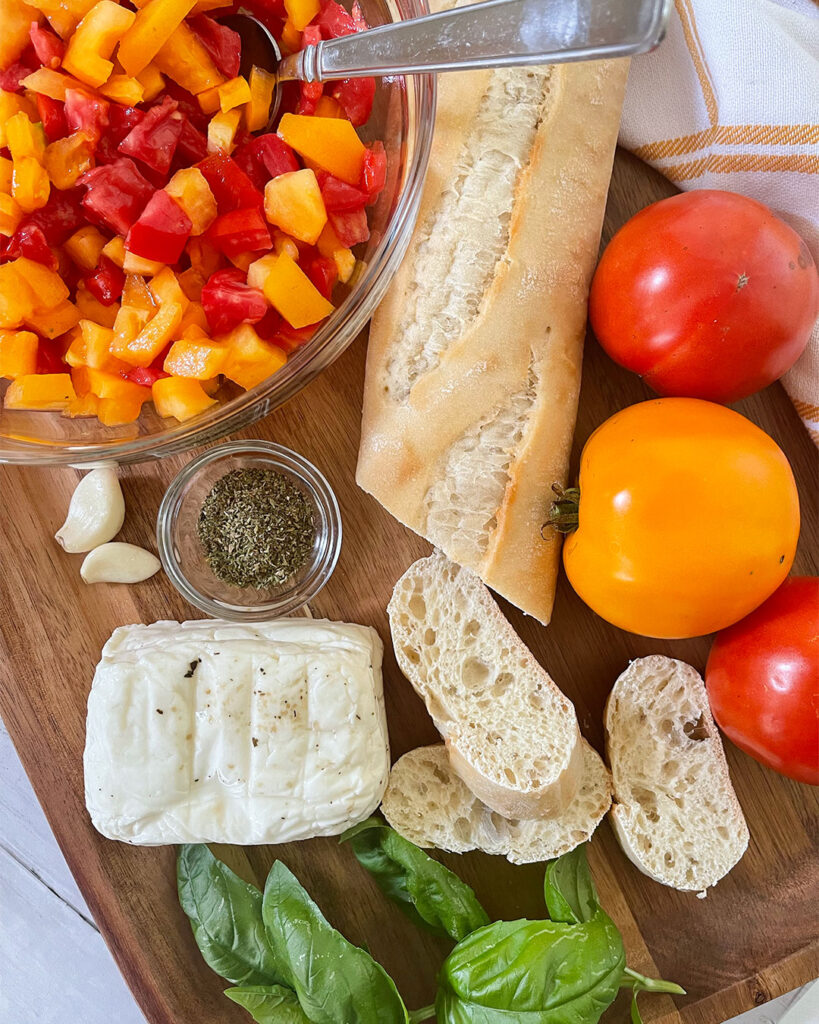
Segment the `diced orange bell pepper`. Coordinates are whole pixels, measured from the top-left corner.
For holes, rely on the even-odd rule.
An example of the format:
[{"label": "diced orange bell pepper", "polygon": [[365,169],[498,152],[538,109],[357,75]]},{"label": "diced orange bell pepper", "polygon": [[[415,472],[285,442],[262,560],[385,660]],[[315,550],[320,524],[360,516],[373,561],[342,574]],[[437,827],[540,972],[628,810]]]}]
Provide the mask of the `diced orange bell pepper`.
[{"label": "diced orange bell pepper", "polygon": [[242,387],[248,390],[265,380],[282,367],[287,362],[287,357],[283,350],[261,339],[253,327],[248,324],[240,324],[230,332],[226,340],[229,352],[223,371],[226,376]]},{"label": "diced orange bell pepper", "polygon": [[28,331],[0,331],[0,378],[13,379],[36,373],[37,354],[39,341],[36,334]]},{"label": "diced orange bell pepper", "polygon": [[206,337],[199,339],[186,338],[174,342],[164,362],[163,369],[174,376],[204,380],[210,379],[222,372],[228,357],[228,347],[223,343],[212,341]]},{"label": "diced orange bell pepper", "polygon": [[189,302],[178,281],[175,272],[169,267],[165,267],[159,274],[154,277],[148,287],[155,303],[160,306],[167,303],[179,305],[184,312]]},{"label": "diced orange bell pepper", "polygon": [[165,268],[165,264],[157,261],[146,259],[126,250],[123,259],[122,268],[126,274],[135,274],[147,277],[152,277],[158,274]]},{"label": "diced orange bell pepper", "polygon": [[288,19],[297,31],[302,32],[319,12],[320,8],[320,0],[284,0],[284,4]]},{"label": "diced orange bell pepper", "polygon": [[178,329],[180,335],[187,337],[190,330],[195,329],[200,332],[199,337],[206,333],[209,327],[206,315],[200,302],[191,301],[186,308]]},{"label": "diced orange bell pepper", "polygon": [[136,76],[137,80],[143,88],[143,101],[147,103],[151,101],[159,95],[164,89],[164,80],[162,75],[158,68],[154,63],[150,63]]},{"label": "diced orange bell pepper", "polygon": [[97,415],[99,402],[98,397],[90,393],[76,397],[62,410],[62,415],[69,418],[92,417]]},{"label": "diced orange bell pepper", "polygon": [[264,207],[267,220],[290,236],[312,245],[316,243],[328,219],[326,209],[315,173],[308,169],[282,173],[266,183],[264,197]]},{"label": "diced orange bell pepper", "polygon": [[83,395],[88,393],[92,393],[101,399],[109,399],[144,402],[150,400],[151,396],[148,388],[135,384],[116,373],[85,366],[71,370],[71,375],[77,394]]},{"label": "diced orange bell pepper", "polygon": [[84,16],[94,7],[96,0],[29,0],[31,6],[44,13],[51,26],[63,40],[67,39],[75,29]]},{"label": "diced orange bell pepper", "polygon": [[58,411],[64,409],[76,396],[69,373],[58,373],[56,374],[35,374],[19,377],[10,384],[5,394],[4,405],[6,409],[21,409],[49,411]]},{"label": "diced orange bell pepper", "polygon": [[51,186],[48,174],[39,162],[32,155],[14,162],[12,185],[12,195],[24,212],[30,213],[45,206],[48,201]]},{"label": "diced orange bell pepper", "polygon": [[276,228],[272,233],[273,245],[274,254],[279,255],[284,252],[292,258],[295,262],[299,262],[300,256],[300,251],[295,241],[288,235]]},{"label": "diced orange bell pepper", "polygon": [[32,92],[44,95],[61,102],[65,101],[67,89],[75,89],[82,91],[88,89],[81,82],[70,76],[52,69],[41,67],[21,81],[24,87]]},{"label": "diced orange bell pepper", "polygon": [[0,235],[11,236],[15,233],[24,215],[22,210],[16,200],[11,196],[4,193],[0,193]]},{"label": "diced orange bell pepper", "polygon": [[114,330],[88,320],[81,320],[79,324],[81,331],[81,338],[71,344],[65,358],[70,365],[78,365],[73,360],[73,356],[80,356],[79,364],[95,369],[115,373],[124,368],[123,363],[111,355],[111,348],[114,338]]},{"label": "diced orange bell pepper", "polygon": [[0,157],[0,193],[10,195],[12,182],[13,168],[13,162],[9,159],[4,157]]},{"label": "diced orange bell pepper", "polygon": [[233,5],[233,0],[198,0],[192,9],[191,16],[195,16],[199,14],[208,13],[213,10],[225,7],[229,7]]},{"label": "diced orange bell pepper", "polygon": [[345,284],[350,280],[356,264],[356,259],[351,250],[342,244],[329,220],[316,243],[321,255],[333,259],[336,264],[340,281]]},{"label": "diced orange bell pepper", "polygon": [[19,112],[24,112],[33,122],[38,119],[36,107],[23,95],[0,90],[0,149],[7,146],[6,131],[6,125],[13,115]]},{"label": "diced orange bell pepper", "polygon": [[13,161],[17,162],[27,157],[33,158],[38,162],[42,162],[46,146],[45,134],[41,123],[34,123],[25,112],[19,111],[5,123],[6,145],[10,152]]},{"label": "diced orange bell pepper", "polygon": [[48,145],[45,152],[43,164],[50,180],[57,189],[62,190],[73,188],[80,176],[94,165],[94,141],[82,131],[75,132],[64,138],[58,139]]},{"label": "diced orange bell pepper", "polygon": [[148,367],[177,333],[184,312],[180,305],[172,303],[164,303],[142,329],[136,338],[126,344],[120,344],[116,336],[112,348],[112,354],[133,366]]},{"label": "diced orange bell pepper", "polygon": [[205,280],[199,272],[192,267],[190,267],[178,276],[179,284],[187,298],[193,303],[199,303],[201,299],[202,288],[204,287]]},{"label": "diced orange bell pepper", "polygon": [[94,225],[85,225],[77,230],[64,244],[63,248],[75,264],[82,270],[89,273],[98,266],[102,253],[107,243],[105,236]]},{"label": "diced orange bell pepper", "polygon": [[25,257],[20,257],[7,266],[14,267],[23,279],[33,295],[32,312],[51,310],[60,304],[69,297],[69,289],[57,272],[35,261]]},{"label": "diced orange bell pepper", "polygon": [[218,392],[222,382],[222,377],[220,376],[207,381],[203,381],[199,382],[206,394],[212,396]]},{"label": "diced orange bell pepper", "polygon": [[35,304],[34,295],[17,265],[18,261],[0,265],[0,329],[9,329],[22,326],[24,316],[29,316],[34,312]]},{"label": "diced orange bell pepper", "polygon": [[201,237],[192,237],[185,246],[192,268],[199,272],[206,280],[222,266],[223,259],[219,250],[209,242]]},{"label": "diced orange bell pepper", "polygon": [[318,322],[331,314],[334,307],[316,288],[309,278],[289,256],[282,254],[277,259],[265,280],[263,291],[269,303],[295,328],[305,327]]},{"label": "diced orange bell pepper", "polygon": [[294,53],[301,48],[301,31],[295,27],[292,21],[288,17],[285,21],[282,29],[281,42],[285,50],[290,53]]},{"label": "diced orange bell pepper", "polygon": [[249,252],[232,254],[228,257],[233,266],[246,272],[254,260],[254,254]]},{"label": "diced orange bell pepper", "polygon": [[247,274],[247,284],[251,287],[262,291],[266,280],[276,263],[278,256],[276,253],[270,253],[256,260],[248,267]]},{"label": "diced orange bell pepper", "polygon": [[112,328],[120,305],[115,303],[110,306],[105,306],[94,297],[87,289],[84,284],[80,283],[77,288],[75,296],[75,303],[82,318],[89,319],[105,327]]},{"label": "diced orange bell pepper", "polygon": [[156,381],[152,387],[153,400],[157,413],[163,417],[173,417],[181,421],[189,419],[216,404],[216,400],[209,396],[198,381],[191,378],[170,376]]},{"label": "diced orange bell pepper", "polygon": [[123,291],[122,300],[123,306],[127,305],[141,309],[152,315],[156,310],[157,304],[147,284],[141,275],[129,274],[126,278]]},{"label": "diced orange bell pepper", "polygon": [[350,184],[358,185],[361,179],[366,151],[352,124],[346,119],[320,117],[285,113],[278,126],[278,135],[298,153],[314,162],[333,175]]},{"label": "diced orange bell pepper", "polygon": [[224,83],[218,87],[219,106],[222,112],[225,113],[237,107],[246,105],[251,99],[250,87],[247,80],[240,75]]},{"label": "diced orange bell pepper", "polygon": [[[126,347],[134,341],[153,314],[147,309],[123,303],[119,310],[113,327],[114,339],[110,344],[112,349],[122,347]],[[117,358],[111,355],[112,359]]]},{"label": "diced orange bell pepper", "polygon": [[[99,0],[79,23],[69,41],[63,61],[63,68],[78,79],[95,88],[107,82],[113,71],[113,62],[109,59],[118,43],[125,38],[135,22],[136,14],[112,0]],[[127,67],[122,64],[128,74],[136,74]]]},{"label": "diced orange bell pepper", "polygon": [[245,108],[245,116],[247,131],[252,132],[259,131],[267,126],[270,118],[270,111],[275,84],[275,75],[253,65],[249,78],[250,98]]},{"label": "diced orange bell pepper", "polygon": [[122,39],[118,52],[118,58],[126,74],[134,76],[143,71],[182,23],[194,4],[195,0],[151,0],[140,9],[132,26]]},{"label": "diced orange bell pepper", "polygon": [[154,62],[161,73],[169,77],[183,88],[195,95],[205,90],[221,84],[224,80],[206,49],[199,38],[184,21],[177,27],[158,52]]},{"label": "diced orange bell pepper", "polygon": [[122,269],[126,254],[124,239],[120,236],[115,236],[104,244],[102,251],[103,256],[104,255]]},{"label": "diced orange bell pepper", "polygon": [[29,33],[32,20],[39,20],[32,8],[19,0],[0,0],[0,25],[3,29],[0,33],[0,68],[6,68],[13,64],[20,56],[29,43]]},{"label": "diced orange bell pepper", "polygon": [[129,424],[137,420],[146,401],[150,400],[150,392],[148,388],[141,388],[142,391],[148,392],[148,396],[144,398],[140,397],[134,398],[112,398],[98,399],[97,406],[97,415],[101,423],[106,426],[116,426]]},{"label": "diced orange bell pepper", "polygon": [[234,109],[225,113],[219,112],[209,121],[207,133],[207,149],[210,154],[220,151],[230,154],[235,147],[235,140],[241,120],[242,114],[241,109]]},{"label": "diced orange bell pepper", "polygon": [[79,311],[73,303],[66,299],[54,307],[45,311],[37,311],[28,316],[24,320],[25,325],[31,328],[43,337],[51,339],[57,338],[69,331],[78,324],[80,317]]},{"label": "diced orange bell pepper", "polygon": [[125,75],[112,74],[104,85],[99,88],[99,92],[105,97],[121,104],[133,106],[144,101],[144,88],[142,84],[137,78]]},{"label": "diced orange bell pepper", "polygon": [[203,234],[217,217],[217,204],[206,178],[197,167],[189,167],[176,172],[165,188],[166,192],[175,199],[190,219],[192,226],[191,235],[196,236]]},{"label": "diced orange bell pepper", "polygon": [[209,115],[214,114],[220,109],[220,101],[219,92],[220,86],[215,86],[200,93],[196,97],[202,112]]},{"label": "diced orange bell pepper", "polygon": [[320,117],[337,118],[341,118],[345,117],[344,111],[339,102],[331,96],[322,95],[317,102],[315,112],[315,116]]}]

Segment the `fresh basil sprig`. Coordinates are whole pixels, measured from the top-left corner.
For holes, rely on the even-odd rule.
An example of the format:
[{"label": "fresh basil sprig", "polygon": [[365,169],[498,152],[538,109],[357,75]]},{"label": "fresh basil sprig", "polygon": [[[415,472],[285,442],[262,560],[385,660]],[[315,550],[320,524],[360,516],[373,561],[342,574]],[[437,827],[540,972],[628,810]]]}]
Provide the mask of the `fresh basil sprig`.
[{"label": "fresh basil sprig", "polygon": [[360,864],[371,873],[381,890],[401,908],[415,923],[456,942],[489,923],[490,919],[471,888],[447,868],[393,830],[377,817],[372,817],[344,832],[339,841],[349,843]]},{"label": "fresh basil sprig", "polygon": [[312,1024],[302,1010],[297,996],[291,989],[280,986],[244,986],[226,989],[224,994],[233,1001],[247,1010],[257,1024]]}]

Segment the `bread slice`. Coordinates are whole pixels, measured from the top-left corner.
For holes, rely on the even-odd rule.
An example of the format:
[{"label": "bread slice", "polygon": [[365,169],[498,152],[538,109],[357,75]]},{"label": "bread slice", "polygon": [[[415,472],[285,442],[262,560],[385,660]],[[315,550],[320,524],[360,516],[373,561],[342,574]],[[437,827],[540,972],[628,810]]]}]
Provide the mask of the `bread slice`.
[{"label": "bread slice", "polygon": [[395,831],[420,847],[433,847],[455,853],[480,850],[488,854],[504,856],[514,864],[540,862],[560,856],[589,839],[611,804],[611,777],[602,760],[589,744],[582,740],[583,774],[579,791],[567,810],[553,819],[509,820],[491,810],[477,798],[452,770],[445,747],[438,744],[410,751],[398,760],[392,769],[381,810]]},{"label": "bread slice", "polygon": [[[561,543],[555,531],[540,533],[553,482],[565,482],[579,390],[588,287],[596,259],[629,61],[621,60],[461,73],[439,77],[435,135],[416,228],[405,258],[371,323],[357,481],[397,519],[476,572],[497,592],[544,623],[550,619]],[[433,10],[457,6],[452,0],[432,0]]]},{"label": "bread slice", "polygon": [[473,792],[494,811],[508,818],[537,818],[560,814],[569,805],[579,786],[583,765],[580,736],[573,705],[560,691],[513,630],[478,577],[437,553],[414,563],[396,584],[388,609],[394,647],[399,666],[423,700],[446,744],[453,768]]},{"label": "bread slice", "polygon": [[682,890],[702,890],[714,885],[740,860],[749,842],[748,829],[730,779],[721,741],[711,713],[704,684],[698,673],[688,664],[659,655],[634,660],[617,680],[608,699],[605,715],[608,756],[612,771],[615,801],[611,813],[612,825],[625,853],[642,872],[666,885]]}]

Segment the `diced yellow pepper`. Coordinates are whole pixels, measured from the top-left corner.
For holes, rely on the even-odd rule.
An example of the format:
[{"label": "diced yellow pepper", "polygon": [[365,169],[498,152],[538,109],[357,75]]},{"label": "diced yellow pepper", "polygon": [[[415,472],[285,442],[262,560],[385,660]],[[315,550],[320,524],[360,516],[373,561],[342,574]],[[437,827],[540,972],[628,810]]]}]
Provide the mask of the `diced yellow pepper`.
[{"label": "diced yellow pepper", "polygon": [[111,344],[115,348],[126,347],[133,342],[151,317],[152,312],[147,309],[123,303],[118,311],[113,330],[115,337]]},{"label": "diced yellow pepper", "polygon": [[296,329],[314,324],[331,314],[334,307],[315,287],[308,277],[288,255],[282,254],[277,259],[265,280],[263,291],[268,301],[285,319],[292,326]]},{"label": "diced yellow pepper", "polygon": [[230,154],[235,147],[235,138],[241,121],[242,113],[240,109],[234,109],[225,113],[219,112],[209,121],[207,135],[207,148],[209,153],[215,153],[219,151],[223,151]]},{"label": "diced yellow pepper", "polygon": [[193,17],[199,14],[208,13],[215,9],[232,6],[233,0],[198,0],[192,9],[191,14]]},{"label": "diced yellow pepper", "polygon": [[325,206],[315,173],[310,168],[282,173],[266,183],[264,197],[264,207],[267,220],[290,236],[312,245],[316,243],[328,219]]},{"label": "diced yellow pepper", "polygon": [[249,80],[250,98],[245,108],[245,118],[248,131],[253,132],[259,131],[267,126],[270,118],[270,111],[275,84],[275,76],[268,72],[254,65],[251,70]]},{"label": "diced yellow pepper", "polygon": [[9,236],[13,235],[23,217],[23,212],[16,200],[11,196],[5,193],[0,193],[0,235]]},{"label": "diced yellow pepper", "polygon": [[137,78],[118,74],[112,74],[106,83],[99,88],[99,92],[104,96],[119,103],[132,106],[141,103],[144,99],[144,88],[142,84]]},{"label": "diced yellow pepper", "polygon": [[38,342],[37,334],[27,331],[0,331],[0,378],[13,379],[35,373],[37,360]]},{"label": "diced yellow pepper", "polygon": [[73,188],[80,176],[94,165],[94,141],[82,131],[74,132],[64,138],[58,139],[48,145],[45,152],[43,164],[51,182],[59,191]]},{"label": "diced yellow pepper", "polygon": [[275,229],[272,234],[273,238],[273,249],[276,254],[287,253],[295,262],[299,262],[300,256],[300,252],[298,246],[292,238],[279,229]]},{"label": "diced yellow pepper", "polygon": [[281,42],[285,50],[293,54],[301,48],[301,31],[295,27],[292,21],[288,18],[284,23],[281,36]]},{"label": "diced yellow pepper", "polygon": [[221,373],[228,357],[228,347],[223,343],[211,341],[209,338],[193,339],[189,337],[174,342],[163,364],[163,369],[172,375],[200,380],[208,380]]},{"label": "diced yellow pepper", "polygon": [[288,17],[294,28],[300,32],[308,25],[319,12],[320,8],[320,0],[284,0],[284,4]]},{"label": "diced yellow pepper", "polygon": [[189,419],[216,404],[216,400],[210,397],[199,382],[191,378],[176,377],[172,376],[158,380],[154,384],[152,390],[153,400],[157,413],[163,417],[173,417],[181,421]]},{"label": "diced yellow pepper", "polygon": [[178,276],[179,284],[187,298],[194,304],[198,304],[201,300],[201,294],[206,280],[194,267],[190,267]]},{"label": "diced yellow pepper", "polygon": [[340,118],[345,117],[344,111],[339,102],[331,96],[326,95],[322,95],[317,102],[315,110],[315,116],[319,117]]},{"label": "diced yellow pepper", "polygon": [[215,86],[205,90],[197,95],[197,100],[203,113],[210,115],[216,113],[220,108],[219,86]]},{"label": "diced yellow pepper", "polygon": [[6,126],[9,120],[16,114],[21,112],[27,115],[32,122],[36,122],[38,118],[36,107],[25,96],[0,90],[0,148],[7,147]]},{"label": "diced yellow pepper", "polygon": [[50,309],[43,311],[37,311],[24,318],[24,323],[42,336],[51,339],[57,338],[66,333],[76,326],[80,319],[79,309],[67,299]]},{"label": "diced yellow pepper", "polygon": [[[109,365],[114,361],[111,352],[111,346],[114,336],[113,329],[102,326],[90,320],[80,320],[81,340],[83,357],[80,364],[96,369],[114,372],[119,368]],[[69,352],[77,345],[76,351],[81,349],[75,340],[69,348],[66,358],[70,365],[75,365],[69,356]]]},{"label": "diced yellow pepper", "polygon": [[92,417],[97,415],[98,407],[100,401],[97,396],[90,393],[77,397],[70,401],[66,408],[62,410],[62,415],[69,418]]},{"label": "diced yellow pepper", "polygon": [[63,245],[65,252],[80,269],[88,273],[96,269],[99,264],[101,256],[107,244],[105,236],[95,226],[85,225],[77,230]]},{"label": "diced yellow pepper", "polygon": [[0,36],[0,68],[6,68],[17,61],[29,42],[29,31],[32,20],[38,20],[34,11],[26,4],[18,0],[0,0],[0,25],[2,29]]},{"label": "diced yellow pepper", "polygon": [[32,314],[35,307],[35,300],[33,290],[28,284],[18,265],[19,260],[4,264],[0,264],[0,329],[18,328],[22,325],[24,317]]},{"label": "diced yellow pepper", "polygon": [[103,245],[102,254],[104,255],[122,269],[126,254],[124,239],[120,236],[115,236]]},{"label": "diced yellow pepper", "polygon": [[174,198],[190,219],[192,226],[191,233],[194,237],[203,234],[217,217],[217,204],[209,185],[201,171],[194,166],[177,171],[165,187],[165,191]]},{"label": "diced yellow pepper", "polygon": [[69,373],[59,373],[57,374],[36,374],[19,377],[9,385],[4,398],[5,409],[22,409],[50,411],[58,411],[64,409],[76,396]]},{"label": "diced yellow pepper", "polygon": [[168,76],[183,88],[195,95],[205,90],[221,84],[224,80],[206,49],[199,38],[184,21],[176,29],[157,53],[155,63],[161,73]]},{"label": "diced yellow pepper", "polygon": [[359,185],[366,151],[353,126],[347,119],[320,117],[285,113],[278,126],[278,135],[298,153],[347,183]]},{"label": "diced yellow pepper", "polygon": [[286,363],[287,357],[283,350],[262,340],[250,324],[240,324],[230,332],[226,340],[229,352],[223,371],[227,377],[247,390],[251,389],[272,375]]},{"label": "diced yellow pepper", "polygon": [[146,397],[128,398],[114,398],[98,399],[97,408],[97,415],[101,423],[106,426],[117,426],[129,424],[137,420],[146,401],[150,401],[150,392],[148,388],[142,388],[141,390],[148,393]]},{"label": "diced yellow pepper", "polygon": [[143,101],[147,103],[151,101],[163,91],[164,87],[164,80],[158,68],[153,62],[146,67],[136,76],[138,82],[143,86]]},{"label": "diced yellow pepper", "polygon": [[38,162],[42,162],[46,146],[45,136],[42,124],[33,122],[26,113],[20,111],[12,116],[6,123],[6,144],[9,150],[13,161],[18,162],[29,156]]},{"label": "diced yellow pepper", "polygon": [[254,259],[254,255],[247,251],[246,253],[232,254],[228,257],[233,266],[246,272]]},{"label": "diced yellow pepper", "polygon": [[183,313],[189,302],[178,281],[175,273],[170,267],[166,267],[154,277],[148,287],[155,303],[160,306],[170,303],[181,306]]},{"label": "diced yellow pepper", "polygon": [[189,336],[188,332],[192,330],[196,330],[200,332],[199,336],[206,336],[209,327],[206,315],[202,306],[198,301],[191,301],[186,308],[179,326],[179,333],[185,337]]},{"label": "diced yellow pepper", "polygon": [[206,279],[219,269],[222,264],[222,255],[210,242],[201,237],[192,237],[185,246],[192,268],[196,270]]},{"label": "diced yellow pepper", "polygon": [[146,259],[126,250],[123,259],[122,268],[126,274],[135,274],[148,277],[152,277],[160,273],[166,265],[157,261]]},{"label": "diced yellow pepper", "polygon": [[112,401],[143,404],[151,399],[151,393],[149,389],[127,380],[117,373],[113,373],[90,367],[85,366],[72,369],[71,376],[77,394],[84,395],[90,393],[96,395],[99,399]]},{"label": "diced yellow pepper", "polygon": [[344,248],[334,252],[332,257],[336,265],[339,279],[342,283],[347,283],[351,278],[357,262],[356,258],[352,251],[348,248]]},{"label": "diced yellow pepper", "polygon": [[151,0],[140,9],[132,26],[122,39],[118,52],[118,59],[126,73],[133,76],[139,74],[154,58],[169,38],[181,24],[192,8],[195,0]]},{"label": "diced yellow pepper", "polygon": [[87,90],[86,86],[75,78],[52,69],[41,67],[23,80],[22,85],[33,93],[41,94],[53,99],[63,102],[69,89]]},{"label": "diced yellow pepper", "polygon": [[221,386],[222,379],[220,375],[208,381],[201,381],[200,383],[203,390],[209,395],[215,395]]},{"label": "diced yellow pepper", "polygon": [[279,256],[274,253],[270,253],[256,260],[248,267],[247,274],[247,284],[251,287],[259,290],[263,290],[264,284],[268,276],[272,270]]},{"label": "diced yellow pepper", "polygon": [[135,339],[123,345],[115,336],[111,353],[133,366],[148,367],[176,334],[183,315],[183,309],[181,305],[165,302],[142,329]]},{"label": "diced yellow pepper", "polygon": [[52,27],[62,39],[67,39],[75,29],[84,16],[94,7],[96,0],[30,0],[29,5],[42,12],[47,18]]},{"label": "diced yellow pepper", "polygon": [[[95,88],[104,84],[110,77],[114,67],[110,58],[117,44],[126,37],[135,22],[136,14],[112,0],[99,0],[80,21],[69,41],[63,61],[63,68],[78,79]],[[136,74],[123,65],[129,74]]]},{"label": "diced yellow pepper", "polygon": [[91,320],[103,326],[111,328],[115,321],[119,306],[116,302],[110,306],[105,306],[94,297],[81,282],[75,293],[75,302],[82,318]]},{"label": "diced yellow pepper", "polygon": [[69,290],[59,274],[40,263],[25,257],[20,257],[11,264],[24,280],[33,295],[32,312],[52,310],[69,297]]},{"label": "diced yellow pepper", "polygon": [[250,87],[247,80],[240,75],[218,86],[219,104],[221,111],[225,113],[237,107],[246,105],[251,99]]},{"label": "diced yellow pepper", "polygon": [[133,274],[127,274],[122,297],[122,305],[129,305],[145,311],[152,316],[158,306],[147,284],[141,275]]},{"label": "diced yellow pepper", "polygon": [[10,195],[11,189],[13,168],[13,164],[11,160],[4,157],[0,157],[0,193]]}]

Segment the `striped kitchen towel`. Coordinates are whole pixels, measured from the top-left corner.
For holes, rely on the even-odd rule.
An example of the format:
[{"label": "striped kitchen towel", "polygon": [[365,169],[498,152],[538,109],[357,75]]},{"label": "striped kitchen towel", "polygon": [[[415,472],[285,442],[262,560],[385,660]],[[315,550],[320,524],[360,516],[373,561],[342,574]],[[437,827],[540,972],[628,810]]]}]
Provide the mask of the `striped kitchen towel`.
[{"label": "striped kitchen towel", "polygon": [[[819,265],[819,6],[812,0],[675,0],[665,40],[655,52],[632,61],[619,142],[655,167],[682,189],[712,188],[741,192],[767,204],[802,235]],[[815,442],[819,445],[819,328],[817,324],[804,354],[782,382]]]}]

